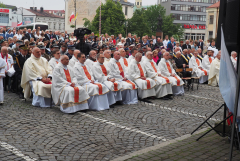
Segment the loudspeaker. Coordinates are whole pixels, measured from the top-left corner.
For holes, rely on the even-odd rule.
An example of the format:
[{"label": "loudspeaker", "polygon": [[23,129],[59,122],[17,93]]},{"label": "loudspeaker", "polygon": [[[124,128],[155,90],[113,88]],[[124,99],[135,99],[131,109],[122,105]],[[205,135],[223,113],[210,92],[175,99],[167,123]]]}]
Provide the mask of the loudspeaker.
[{"label": "loudspeaker", "polygon": [[[224,34],[226,46],[230,54],[232,50],[233,51],[240,52],[240,14],[240,0],[229,0],[227,1],[226,10],[226,17],[224,27]],[[220,27],[219,29],[221,29]]]},{"label": "loudspeaker", "polygon": [[221,47],[221,26],[224,27],[223,28],[223,32],[225,27],[224,26],[224,25],[222,26],[223,25],[221,24],[225,24],[226,14],[226,9],[227,1],[225,0],[220,0],[219,14],[218,21],[218,26],[217,37],[216,44],[216,48],[220,49]]}]

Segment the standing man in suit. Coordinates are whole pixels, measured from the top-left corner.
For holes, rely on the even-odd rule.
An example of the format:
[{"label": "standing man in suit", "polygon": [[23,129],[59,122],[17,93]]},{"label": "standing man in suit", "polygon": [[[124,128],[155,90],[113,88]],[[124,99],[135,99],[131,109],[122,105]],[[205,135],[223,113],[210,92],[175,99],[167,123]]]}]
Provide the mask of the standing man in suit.
[{"label": "standing man in suit", "polygon": [[53,39],[54,37],[58,42],[60,37],[59,36],[59,32],[57,31],[55,31],[55,35],[53,35]]},{"label": "standing man in suit", "polygon": [[189,40],[186,40],[186,43],[182,45],[182,50],[187,49],[191,49],[191,45],[189,45]]},{"label": "standing man in suit", "polygon": [[199,39],[198,47],[201,48],[202,52],[203,50],[203,40],[201,39]]},{"label": "standing man in suit", "polygon": [[127,37],[126,42],[128,45],[129,46],[134,43],[135,43],[135,40],[132,38],[131,33],[128,33],[128,39]]},{"label": "standing man in suit", "polygon": [[69,33],[68,35],[67,31],[65,31],[65,39],[69,39]]},{"label": "standing man in suit", "polygon": [[51,38],[50,33],[49,35],[49,30],[46,30],[45,35],[44,36],[46,40],[50,40]]},{"label": "standing man in suit", "polygon": [[32,34],[31,29],[28,29],[28,31],[25,35],[26,38],[30,41],[31,38],[34,38],[34,41],[36,41],[36,39],[34,35]]},{"label": "standing man in suit", "polygon": [[174,38],[172,36],[171,41],[168,42],[167,47],[168,48],[172,51],[173,51],[174,47],[176,44],[174,41]]}]

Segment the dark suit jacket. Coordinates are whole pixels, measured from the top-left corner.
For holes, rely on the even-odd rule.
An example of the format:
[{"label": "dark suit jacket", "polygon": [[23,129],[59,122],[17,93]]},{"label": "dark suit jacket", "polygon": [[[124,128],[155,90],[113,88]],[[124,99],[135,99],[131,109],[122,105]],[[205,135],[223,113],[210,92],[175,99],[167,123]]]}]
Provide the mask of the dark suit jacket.
[{"label": "dark suit jacket", "polygon": [[130,45],[136,42],[135,41],[133,38],[129,39],[131,38],[127,38],[126,41],[127,44]]},{"label": "dark suit jacket", "polygon": [[16,74],[20,74],[21,75],[22,74],[22,70],[25,62],[30,56],[28,53],[25,58],[19,53],[21,52],[16,52],[18,53],[15,53],[13,57],[14,61],[14,67]]},{"label": "dark suit jacket", "polygon": [[191,45],[183,44],[182,46],[182,50],[187,49],[191,49]]},{"label": "dark suit jacket", "polygon": [[171,41],[169,41],[167,45],[167,48],[171,49],[171,51],[173,51],[173,47],[177,44],[174,42],[174,46],[173,46]]},{"label": "dark suit jacket", "polygon": [[203,51],[203,42],[199,42],[198,44],[198,48],[200,45],[200,47]]},{"label": "dark suit jacket", "polygon": [[59,35],[53,35],[52,38],[56,38],[54,39],[59,40],[60,36],[59,38]]},{"label": "dark suit jacket", "polygon": [[[31,33],[32,34],[26,33],[25,36],[30,42],[30,38],[35,38],[34,39],[35,42],[36,40],[35,36]],[[31,37],[30,36],[31,34]]]},{"label": "dark suit jacket", "polygon": [[46,40],[50,40],[51,38],[50,34],[46,34],[44,35]]},{"label": "dark suit jacket", "polygon": [[181,57],[180,58],[176,58],[174,59],[176,64],[177,68],[183,68],[183,64],[187,64],[183,61],[185,60]]},{"label": "dark suit jacket", "polygon": [[[188,57],[182,54],[181,56],[183,60],[183,64],[186,64],[187,65],[189,64],[190,59],[189,60]],[[184,59],[184,56],[186,59]],[[190,58],[190,57],[189,57]]]}]

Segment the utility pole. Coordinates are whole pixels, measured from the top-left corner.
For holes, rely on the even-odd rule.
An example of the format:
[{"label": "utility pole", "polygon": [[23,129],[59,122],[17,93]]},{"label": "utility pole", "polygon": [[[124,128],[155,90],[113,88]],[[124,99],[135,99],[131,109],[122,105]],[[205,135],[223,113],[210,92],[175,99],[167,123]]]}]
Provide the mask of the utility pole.
[{"label": "utility pole", "polygon": [[[76,15],[76,0],[75,1],[75,17]],[[75,30],[76,28],[76,18],[75,20]]]},{"label": "utility pole", "polygon": [[100,1],[100,7],[99,20],[99,38],[101,35],[101,0]]}]

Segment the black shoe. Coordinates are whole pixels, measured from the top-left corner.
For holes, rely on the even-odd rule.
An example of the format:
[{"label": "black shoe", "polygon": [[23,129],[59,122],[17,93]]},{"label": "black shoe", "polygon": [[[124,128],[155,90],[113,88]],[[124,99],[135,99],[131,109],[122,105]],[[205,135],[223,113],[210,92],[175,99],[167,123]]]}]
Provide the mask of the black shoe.
[{"label": "black shoe", "polygon": [[24,99],[24,95],[21,93],[20,92],[19,97],[20,99]]}]

